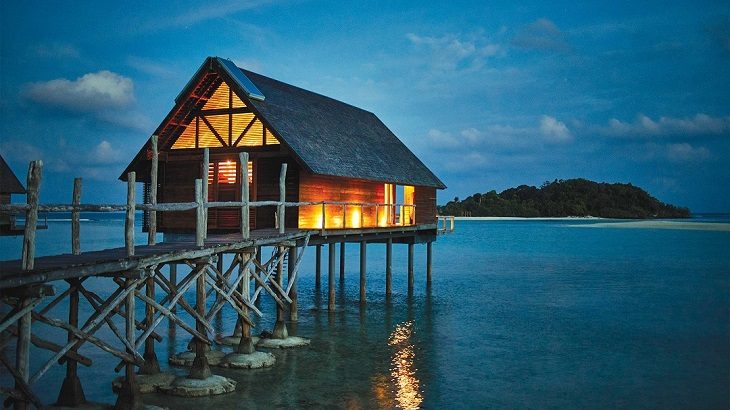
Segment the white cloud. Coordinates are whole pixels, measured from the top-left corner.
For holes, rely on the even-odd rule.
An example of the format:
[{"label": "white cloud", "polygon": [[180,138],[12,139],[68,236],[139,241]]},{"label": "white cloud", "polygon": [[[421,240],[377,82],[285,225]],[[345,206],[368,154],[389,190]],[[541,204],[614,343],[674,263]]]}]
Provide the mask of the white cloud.
[{"label": "white cloud", "polygon": [[205,2],[195,9],[189,10],[180,14],[167,16],[163,19],[155,19],[146,24],[142,29],[151,30],[155,30],[163,28],[178,27],[189,27],[201,22],[213,19],[225,17],[246,10],[251,10],[265,6],[276,2],[273,0],[228,0],[230,1]]},{"label": "white cloud", "polygon": [[57,79],[44,82],[30,83],[25,90],[25,96],[29,99],[44,105],[80,112],[97,112],[112,108],[120,108],[130,106],[134,101],[133,91],[134,87],[132,79],[106,70],[93,73],[89,73],[72,81],[67,79]]},{"label": "white cloud", "polygon": [[424,36],[413,33],[409,33],[405,36],[413,45],[420,49],[425,49],[429,51],[429,64],[438,70],[449,71],[453,71],[461,69],[477,69],[483,66],[485,59],[499,55],[502,51],[502,47],[497,44],[491,43],[486,37],[479,35],[475,35],[463,37],[452,34],[446,34],[440,37]]},{"label": "white cloud", "polygon": [[679,143],[677,144],[671,144],[667,146],[666,155],[669,160],[673,162],[693,162],[702,161],[710,157],[710,151],[704,147],[694,147],[687,143]]},{"label": "white cloud", "polygon": [[730,116],[724,117],[713,117],[700,113],[693,117],[685,118],[661,117],[656,121],[647,116],[642,114],[638,115],[634,122],[626,122],[613,118],[608,121],[608,125],[604,127],[595,127],[595,131],[601,134],[616,137],[630,137],[672,136],[679,135],[687,136],[708,135],[717,135],[730,132]]},{"label": "white cloud", "polygon": [[144,58],[133,56],[127,57],[127,65],[143,73],[160,78],[173,78],[178,76],[177,72],[170,68],[171,65]]},{"label": "white cloud", "polygon": [[541,118],[539,128],[540,132],[548,142],[562,143],[572,140],[572,134],[566,125],[562,122],[551,116],[543,115]]},{"label": "white cloud", "polygon": [[545,18],[541,18],[523,27],[513,38],[512,43],[517,46],[528,49],[566,51],[569,47],[565,39],[565,36],[555,23]]}]

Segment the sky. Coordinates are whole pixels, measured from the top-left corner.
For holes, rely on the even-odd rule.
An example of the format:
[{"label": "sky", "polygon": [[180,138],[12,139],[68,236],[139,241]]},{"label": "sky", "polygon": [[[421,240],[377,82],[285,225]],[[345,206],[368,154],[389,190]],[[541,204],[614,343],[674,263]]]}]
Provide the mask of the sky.
[{"label": "sky", "polygon": [[665,202],[688,207],[694,212],[730,212],[730,4],[726,1],[583,1],[436,1],[284,1],[268,0],[147,2],[96,1],[64,2],[2,1],[0,12],[0,151],[23,182],[30,159],[43,159],[45,166],[41,197],[43,203],[70,203],[74,176],[84,177],[83,203],[124,203],[126,186],[116,178],[173,106],[173,100],[208,55],[229,58],[240,66],[374,112],[449,188],[438,193],[438,203],[480,192],[579,177],[605,182],[631,182]]}]

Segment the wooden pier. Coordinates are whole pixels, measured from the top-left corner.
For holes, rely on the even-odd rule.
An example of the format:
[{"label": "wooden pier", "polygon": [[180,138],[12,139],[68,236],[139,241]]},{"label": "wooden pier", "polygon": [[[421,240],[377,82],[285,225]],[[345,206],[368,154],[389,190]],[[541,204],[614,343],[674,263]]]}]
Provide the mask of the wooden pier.
[{"label": "wooden pier", "polygon": [[[0,386],[0,393],[18,409],[45,406],[32,390],[56,363],[66,366],[66,375],[60,387],[56,405],[78,406],[87,402],[78,374],[78,365],[91,366],[93,361],[77,351],[83,344],[91,344],[121,360],[115,371],[124,370],[124,380],[118,392],[117,408],[137,408],[141,402],[137,378],[160,372],[154,344],[164,336],[155,331],[165,318],[192,336],[195,356],[188,379],[207,380],[212,374],[206,355],[207,347],[216,342],[211,320],[222,308],[232,309],[238,316],[237,326],[231,332],[240,336],[240,342],[233,351],[242,354],[254,353],[251,333],[252,315],[263,316],[255,302],[266,293],[276,303],[276,323],[272,338],[285,340],[288,336],[286,322],[298,320],[297,281],[304,252],[311,245],[316,252],[316,287],[321,285],[321,246],[328,246],[328,311],[336,310],[334,285],[336,245],[340,243],[340,276],[344,275],[344,242],[360,244],[360,303],[366,304],[366,252],[368,243],[383,243],[386,247],[386,298],[392,293],[392,244],[403,243],[408,245],[408,288],[411,293],[414,285],[413,246],[419,242],[427,245],[426,283],[431,284],[432,245],[437,233],[437,224],[344,229],[320,229],[286,229],[284,216],[287,208],[314,205],[310,202],[286,202],[285,187],[286,163],[281,168],[279,201],[249,202],[248,182],[241,184],[241,202],[207,202],[202,178],[195,181],[195,202],[138,204],[135,199],[135,173],[128,174],[127,205],[88,205],[81,202],[81,179],[75,179],[71,205],[42,205],[38,199],[43,163],[34,160],[29,167],[27,204],[0,205],[2,213],[25,213],[26,221],[21,259],[0,262],[0,294],[5,314],[0,321],[0,360],[12,377],[14,386]],[[79,222],[82,212],[125,211],[125,247],[81,252]],[[71,211],[70,254],[35,257],[35,230],[39,211]],[[175,240],[156,243],[157,212],[195,210],[195,234],[175,236]],[[221,207],[241,209],[241,232],[225,234],[207,234],[207,210]],[[276,228],[250,230],[248,224],[251,208],[275,207]],[[135,245],[135,218],[137,209],[148,212],[148,245]],[[50,342],[32,331],[35,323],[62,329],[68,334],[65,343]],[[89,277],[105,278],[113,291],[106,299],[84,286]],[[52,352],[53,356],[31,373],[31,345]],[[242,181],[248,181],[247,154],[240,153]],[[105,340],[95,335],[105,325],[111,330],[115,340]],[[157,165],[155,148],[152,163],[152,187],[156,187]],[[356,204],[321,202],[322,210],[331,205],[363,207],[369,204]],[[135,317],[135,302],[144,303],[145,317]],[[63,280],[69,286],[57,295],[53,283]],[[88,303],[90,316],[81,318],[79,304]],[[261,247],[271,247],[275,250],[268,258],[261,254]],[[196,294],[196,302],[192,305],[183,296],[189,292]],[[125,325],[121,329],[112,319],[121,316]],[[224,254],[233,256],[227,267],[223,263]],[[194,326],[185,321],[183,315],[193,319]],[[5,354],[14,350],[14,361]],[[58,311],[69,312],[60,318]]]}]

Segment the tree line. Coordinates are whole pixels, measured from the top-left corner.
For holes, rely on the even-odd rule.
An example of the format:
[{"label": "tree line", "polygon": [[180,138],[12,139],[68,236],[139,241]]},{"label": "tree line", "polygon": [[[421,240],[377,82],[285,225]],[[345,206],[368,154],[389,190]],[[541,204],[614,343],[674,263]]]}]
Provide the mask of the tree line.
[{"label": "tree line", "polygon": [[440,215],[466,216],[527,217],[552,217],[591,216],[607,218],[638,219],[665,218],[686,218],[690,216],[690,210],[685,207],[679,207],[661,202],[642,189],[631,184],[613,183],[599,183],[584,179],[556,180],[552,182],[547,181],[539,187],[524,185],[507,189],[499,193],[493,190],[483,194],[477,193],[462,200],[457,198],[438,208]]}]

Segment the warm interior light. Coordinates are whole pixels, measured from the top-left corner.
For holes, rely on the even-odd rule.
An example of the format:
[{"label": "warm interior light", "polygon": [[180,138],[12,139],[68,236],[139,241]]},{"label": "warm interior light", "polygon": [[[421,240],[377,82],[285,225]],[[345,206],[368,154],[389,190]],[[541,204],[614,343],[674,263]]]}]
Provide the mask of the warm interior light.
[{"label": "warm interior light", "polygon": [[361,226],[361,213],[359,207],[352,207],[352,211],[350,213],[350,220],[348,223],[348,227],[356,228],[360,228]]}]

